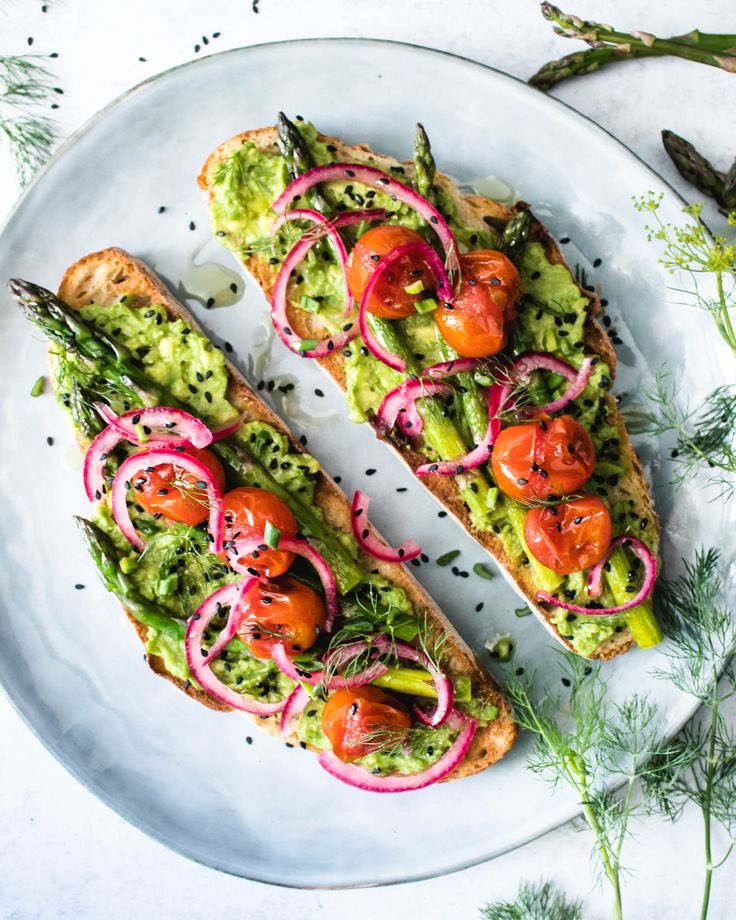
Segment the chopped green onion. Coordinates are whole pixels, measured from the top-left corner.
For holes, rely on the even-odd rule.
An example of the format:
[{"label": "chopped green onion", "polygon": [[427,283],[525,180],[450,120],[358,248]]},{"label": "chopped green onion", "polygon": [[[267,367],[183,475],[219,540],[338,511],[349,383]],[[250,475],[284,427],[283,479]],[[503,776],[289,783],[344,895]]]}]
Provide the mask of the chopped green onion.
[{"label": "chopped green onion", "polygon": [[485,374],[478,372],[473,373],[473,378],[479,385],[488,387],[492,386],[494,382],[492,378]]},{"label": "chopped green onion", "polygon": [[483,563],[476,563],[473,567],[473,572],[480,577],[487,580],[491,580],[493,578],[493,574],[487,569]]},{"label": "chopped green onion", "polygon": [[486,500],[486,505],[489,510],[494,510],[497,504],[499,493],[498,488],[494,486],[489,486],[487,491]]},{"label": "chopped green onion", "polygon": [[36,397],[40,396],[43,392],[46,378],[42,374],[35,382],[30,392],[31,397]]},{"label": "chopped green onion", "polygon": [[134,425],[136,433],[139,440],[140,444],[144,444],[148,442],[149,438],[148,434],[146,433],[142,424]]},{"label": "chopped green onion", "polygon": [[417,313],[421,315],[430,313],[437,309],[439,305],[436,299],[432,298],[427,298],[415,302],[415,309]]},{"label": "chopped green onion", "polygon": [[408,294],[412,295],[421,293],[424,289],[423,283],[420,279],[404,287],[404,291]]},{"label": "chopped green onion", "polygon": [[305,295],[301,296],[300,304],[301,308],[307,312],[312,313],[317,313],[320,311],[322,304],[312,297]]},{"label": "chopped green onion", "polygon": [[173,573],[159,580],[157,587],[157,594],[160,596],[166,596],[172,593],[176,588],[178,584],[178,574]]},{"label": "chopped green onion", "polygon": [[499,636],[499,637],[492,642],[486,643],[486,647],[492,656],[502,662],[506,662],[511,659],[513,652],[513,643],[509,635]]},{"label": "chopped green onion", "polygon": [[303,352],[311,350],[317,347],[318,343],[318,339],[307,339],[299,342],[297,349],[299,352]]},{"label": "chopped green onion", "polygon": [[119,566],[121,570],[124,574],[128,574],[136,568],[137,564],[137,558],[130,556],[125,556],[120,559]]},{"label": "chopped green onion", "polygon": [[532,610],[527,606],[523,606],[525,607],[518,608],[514,610],[515,615],[517,618],[521,618],[526,617],[532,614]]},{"label": "chopped green onion", "polygon": [[454,698],[456,702],[469,702],[472,698],[472,689],[471,680],[468,675],[461,675],[453,679],[454,691]]},{"label": "chopped green onion", "polygon": [[436,564],[443,567],[448,565],[456,558],[460,555],[460,550],[452,550],[445,553],[436,559]]},{"label": "chopped green onion", "polygon": [[267,545],[273,549],[278,549],[281,534],[280,530],[273,525],[270,521],[267,521],[264,533],[264,538]]}]

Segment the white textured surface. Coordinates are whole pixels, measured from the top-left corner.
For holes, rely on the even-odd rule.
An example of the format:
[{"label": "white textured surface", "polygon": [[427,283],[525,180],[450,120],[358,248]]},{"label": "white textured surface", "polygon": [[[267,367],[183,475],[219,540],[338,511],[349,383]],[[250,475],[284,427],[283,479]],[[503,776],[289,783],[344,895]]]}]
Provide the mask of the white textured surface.
[{"label": "white textured surface", "polygon": [[[0,705],[0,730],[5,754],[0,763],[0,918],[205,917],[212,913],[265,918],[419,916],[428,918],[475,916],[475,908],[489,898],[512,894],[521,878],[551,877],[572,893],[585,897],[591,916],[606,916],[607,893],[594,890],[588,871],[588,836],[565,828],[495,862],[445,879],[375,891],[306,893],[279,890],[232,879],[186,862],[125,824],[80,787],[43,750],[4,701]],[[33,51],[60,51],[54,66],[65,91],[59,111],[65,136],[112,98],[142,78],[189,58],[202,33],[222,32],[209,49],[310,35],[367,35],[405,40],[455,51],[525,78],[543,61],[570,50],[573,45],[554,38],[532,2],[513,0],[440,4],[414,0],[400,5],[378,0],[371,3],[261,0],[258,16],[241,0],[212,0],[205,8],[195,3],[70,0],[41,13],[41,3],[8,5],[0,30],[0,51],[26,51],[28,35],[34,38]],[[733,76],[680,62],[660,61],[628,65],[563,86],[557,94],[614,133],[672,181],[674,176],[659,145],[658,130],[666,126],[687,135],[715,158],[728,156],[731,137],[722,128],[736,118]],[[695,917],[700,888],[701,838],[698,815],[689,813],[675,829],[654,820],[642,823],[626,854],[626,863],[637,868],[626,889],[629,917]],[[714,0],[696,14],[689,3],[669,2],[652,11],[640,0],[627,4],[625,19],[611,1],[581,4],[576,12],[630,26],[675,33],[697,26],[710,32],[725,28],[726,2]],[[712,918],[729,917],[736,885],[725,873],[718,880]],[[8,209],[15,193],[8,162],[0,159],[0,213]]]}]

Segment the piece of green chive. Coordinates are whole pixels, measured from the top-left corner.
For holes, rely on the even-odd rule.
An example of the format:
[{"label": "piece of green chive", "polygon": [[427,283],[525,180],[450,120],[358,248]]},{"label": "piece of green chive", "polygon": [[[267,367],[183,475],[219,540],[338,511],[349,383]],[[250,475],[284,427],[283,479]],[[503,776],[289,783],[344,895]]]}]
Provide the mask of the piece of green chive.
[{"label": "piece of green chive", "polygon": [[280,530],[273,525],[270,521],[267,521],[264,533],[264,540],[267,545],[273,549],[278,549],[281,534]]},{"label": "piece of green chive", "polygon": [[526,617],[532,614],[531,609],[527,606],[523,606],[525,607],[518,608],[514,610],[515,615],[517,618],[521,618]]},{"label": "piece of green chive", "polygon": [[448,565],[461,554],[459,550],[452,550],[443,554],[436,559],[436,564],[443,567]]},{"label": "piece of green chive", "polygon": [[44,375],[38,377],[33,386],[29,394],[33,397],[39,397],[43,393],[46,379]]},{"label": "piece of green chive", "polygon": [[483,563],[476,563],[473,567],[473,572],[478,576],[486,580],[490,580],[493,578],[493,574],[489,571]]},{"label": "piece of green chive", "polygon": [[316,348],[319,342],[315,339],[307,339],[299,342],[297,349],[299,352],[303,352],[312,350]]}]

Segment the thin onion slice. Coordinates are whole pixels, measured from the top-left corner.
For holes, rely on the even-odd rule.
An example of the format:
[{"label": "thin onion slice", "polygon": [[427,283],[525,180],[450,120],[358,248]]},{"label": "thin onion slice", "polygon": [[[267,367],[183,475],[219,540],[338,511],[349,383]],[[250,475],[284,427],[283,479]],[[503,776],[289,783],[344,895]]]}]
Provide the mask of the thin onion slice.
[{"label": "thin onion slice", "polygon": [[501,413],[511,394],[511,388],[504,384],[494,384],[489,388],[488,401],[488,426],[485,436],[475,448],[465,455],[449,461],[437,461],[419,466],[416,470],[416,476],[436,475],[458,475],[467,470],[477,468],[488,461],[494,444],[501,430]]},{"label": "thin onion slice", "polygon": [[355,788],[370,792],[383,793],[393,793],[413,791],[427,787],[443,779],[455,770],[465,757],[471,744],[477,728],[477,721],[454,708],[447,721],[448,726],[459,733],[449,750],[432,765],[419,773],[408,775],[397,774],[384,776],[374,775],[358,765],[344,763],[331,751],[323,752],[318,759],[319,765],[334,777]]},{"label": "thin onion slice", "polygon": [[304,195],[313,187],[323,182],[351,180],[376,189],[407,205],[418,212],[434,230],[442,243],[450,271],[457,271],[459,266],[459,250],[457,242],[446,220],[438,210],[414,190],[374,167],[348,163],[335,163],[330,165],[315,167],[293,181],[288,186],[272,205],[274,211],[278,214],[283,214],[294,199]]},{"label": "thin onion slice", "polygon": [[298,668],[288,654],[283,643],[279,642],[273,645],[270,650],[271,658],[280,670],[291,679],[297,682],[307,683],[315,687],[320,681],[320,672],[316,672],[312,673],[304,671]]},{"label": "thin onion slice", "polygon": [[644,602],[652,592],[656,579],[656,560],[654,555],[642,540],[630,535],[622,535],[613,540],[604,559],[590,570],[587,585],[588,594],[595,599],[602,594],[602,576],[605,565],[613,552],[620,546],[627,547],[642,561],[644,568],[643,582],[638,592],[626,603],[606,608],[591,608],[564,601],[547,592],[539,591],[537,595],[538,599],[551,605],[579,614],[595,616],[604,616],[619,613],[633,608]]},{"label": "thin onion slice", "polygon": [[205,599],[196,612],[188,621],[185,637],[185,651],[188,666],[194,678],[209,695],[234,709],[262,716],[269,716],[282,710],[286,703],[286,699],[273,703],[260,702],[236,692],[220,681],[211,669],[211,656],[202,648],[202,641],[207,627],[213,618],[219,611],[220,597],[225,589],[221,588]]},{"label": "thin onion slice", "polygon": [[370,327],[368,316],[369,311],[368,306],[378,283],[390,268],[405,256],[412,254],[420,255],[428,264],[437,284],[437,294],[443,300],[448,301],[453,298],[452,287],[441,260],[431,246],[425,243],[411,242],[399,246],[383,257],[369,279],[362,296],[358,318],[360,332],[366,347],[374,357],[396,371],[404,373],[406,368],[405,360],[386,349],[377,339]]},{"label": "thin onion slice", "polygon": [[423,431],[423,421],[416,407],[416,399],[440,395],[445,396],[451,394],[451,388],[446,384],[422,377],[407,380],[389,392],[383,399],[376,415],[376,423],[379,431],[386,434],[398,423],[401,433],[407,437],[414,437]]},{"label": "thin onion slice", "polygon": [[83,482],[86,494],[90,501],[100,500],[107,490],[104,477],[108,456],[123,439],[139,447],[143,442],[138,429],[142,426],[148,444],[165,444],[170,447],[179,446],[205,447],[213,441],[212,432],[198,419],[185,411],[168,407],[149,407],[134,409],[119,417],[105,403],[96,403],[95,407],[100,415],[109,425],[92,440],[85,454],[83,468]]},{"label": "thin onion slice", "polygon": [[[326,615],[324,629],[327,633],[331,632],[338,609],[338,595],[336,581],[329,567],[321,554],[306,541],[281,535],[278,542],[279,551],[287,552],[304,557],[316,570],[324,589]],[[256,534],[231,541],[226,550],[230,566],[237,572],[258,576],[257,570],[240,561],[241,557],[250,555],[257,559],[260,553],[267,551],[269,547],[263,534]]]},{"label": "thin onion slice", "polygon": [[199,461],[190,455],[162,447],[156,447],[130,455],[120,466],[113,480],[111,492],[112,513],[123,534],[133,547],[142,552],[145,542],[135,529],[126,502],[126,494],[133,476],[144,468],[167,464],[171,464],[195,476],[197,480],[205,483],[209,508],[209,533],[212,551],[218,553],[222,551],[223,525],[222,494],[209,469]]},{"label": "thin onion slice", "polygon": [[326,235],[336,255],[342,272],[345,298],[345,318],[352,313],[354,302],[348,285],[346,271],[347,253],[337,229],[366,220],[379,220],[384,218],[387,212],[382,209],[347,212],[330,221],[314,209],[297,209],[281,214],[271,231],[275,232],[285,220],[306,219],[314,221],[318,227],[319,233],[307,232],[295,245],[286,257],[277,276],[272,297],[272,319],[276,332],[287,347],[307,358],[324,358],[334,350],[341,348],[356,337],[358,331],[353,323],[346,324],[342,331],[321,341],[313,348],[303,348],[303,340],[291,329],[288,318],[288,285],[291,274],[319,239]]},{"label": "thin onion slice", "polygon": [[359,654],[373,645],[370,640],[357,642],[341,647],[328,655],[324,661],[324,670],[311,673],[301,670],[288,655],[282,642],[276,643],[271,650],[272,658],[282,672],[293,680],[315,686],[321,683],[328,690],[364,685],[386,673],[388,666],[379,661],[370,662],[362,671],[348,677],[338,674],[325,679],[325,670],[343,667],[355,659]]},{"label": "thin onion slice", "polygon": [[426,368],[421,372],[421,376],[435,379],[439,379],[461,373],[471,373],[478,367],[478,361],[474,358],[460,358],[437,363]]},{"label": "thin onion slice", "polygon": [[414,704],[413,710],[415,715],[421,722],[432,727],[438,727],[446,721],[453,707],[454,699],[454,689],[451,680],[438,668],[427,654],[405,642],[390,640],[387,636],[376,638],[374,645],[383,653],[396,655],[400,659],[413,661],[427,670],[431,674],[438,696],[437,703],[434,709],[428,712]]},{"label": "thin onion slice", "polygon": [[304,709],[311,699],[308,693],[302,686],[298,685],[287,699],[281,715],[280,732],[282,737],[287,738],[294,734],[300,717]]},{"label": "thin onion slice", "polygon": [[546,370],[563,377],[569,381],[569,385],[561,396],[543,406],[525,410],[520,414],[553,413],[563,408],[581,395],[587,385],[592,373],[593,365],[592,358],[586,357],[577,371],[569,364],[551,354],[532,352],[517,357],[507,372],[511,379],[521,383],[528,384],[534,371],[539,370]]},{"label": "thin onion slice", "polygon": [[217,657],[235,636],[243,617],[243,606],[245,596],[252,586],[256,583],[257,579],[252,577],[243,579],[240,583],[224,585],[210,596],[211,600],[222,606],[230,606],[230,611],[227,622],[219,634],[215,642],[202,660],[202,664],[208,664]]},{"label": "thin onion slice", "polygon": [[421,555],[421,549],[414,541],[407,541],[395,548],[388,546],[380,540],[372,533],[368,518],[368,512],[371,500],[367,495],[359,490],[356,490],[352,499],[351,514],[351,522],[353,533],[361,549],[378,560],[392,563],[407,562]]},{"label": "thin onion slice", "polygon": [[[201,420],[184,410],[166,406],[146,407],[131,410],[118,417],[106,404],[97,403],[96,408],[100,415],[123,437],[136,446],[152,443],[199,448],[207,447],[213,440],[213,433]],[[144,438],[139,434],[142,427],[144,434]]]}]

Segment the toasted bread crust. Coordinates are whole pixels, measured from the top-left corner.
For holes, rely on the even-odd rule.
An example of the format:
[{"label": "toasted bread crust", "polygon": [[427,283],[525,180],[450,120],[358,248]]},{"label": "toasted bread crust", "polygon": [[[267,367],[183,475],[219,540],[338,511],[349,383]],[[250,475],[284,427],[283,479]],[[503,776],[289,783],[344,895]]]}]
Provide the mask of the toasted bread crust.
[{"label": "toasted bread crust", "polygon": [[[510,706],[497,685],[482,668],[470,649],[434,602],[404,566],[384,563],[365,557],[362,561],[402,588],[418,609],[425,609],[429,625],[447,636],[447,661],[452,672],[470,673],[475,696],[498,707],[499,717],[478,731],[466,758],[447,779],[458,779],[481,771],[504,756],[516,738],[516,727],[512,720]],[[152,304],[164,306],[171,317],[184,319],[193,329],[201,331],[197,322],[147,266],[121,249],[111,248],[85,256],[67,269],[60,284],[59,296],[69,306],[77,309],[92,302],[103,306],[115,303],[123,293],[131,296],[133,307],[144,308]],[[301,452],[303,448],[283,423],[253,391],[239,372],[230,362],[226,362],[229,375],[228,400],[250,420],[258,420],[271,425],[288,438],[293,451]],[[350,503],[345,495],[328,475],[320,473],[316,486],[315,501],[331,525],[350,532]],[[147,661],[153,671],[171,681],[189,696],[211,709],[228,712],[230,708],[169,673],[160,657],[149,654]],[[267,717],[249,716],[255,723],[273,735],[279,735],[280,715]],[[126,612],[144,645],[148,630]],[[297,745],[298,739],[292,736],[283,740]]]},{"label": "toasted bread crust", "polygon": [[[423,477],[423,484],[455,518],[497,561],[505,575],[553,637],[570,651],[575,651],[551,620],[553,609],[536,602],[534,585],[528,570],[515,564],[506,551],[500,536],[473,529],[470,515],[450,477]],[[461,221],[468,227],[481,229],[488,225],[501,229],[519,210],[528,207],[521,201],[512,209],[478,195],[461,195],[448,177],[438,173],[433,182],[456,203]],[[615,420],[623,454],[631,467],[623,492],[634,501],[641,515],[654,522],[655,536],[658,543],[658,521],[641,463],[633,448],[626,428],[613,396],[607,395],[609,415]],[[209,155],[198,178],[198,183],[209,199],[213,194],[213,173],[217,165],[247,141],[265,152],[278,153],[275,128],[261,128],[236,135],[223,143]],[[596,354],[610,367],[612,379],[616,369],[616,355],[607,333],[596,317],[601,313],[600,300],[594,292],[580,288],[581,293],[589,302],[584,340],[587,352]],[[387,171],[401,165],[409,178],[413,175],[413,164],[376,153],[364,144],[348,145],[336,138],[320,134],[320,140],[335,146],[335,159],[367,163]],[[270,300],[277,271],[255,255],[243,259],[244,265]],[[290,325],[301,338],[323,337],[327,331],[319,326],[319,316],[298,309],[290,312]],[[591,657],[606,660],[628,651],[635,643],[627,626],[598,647]],[[536,221],[530,238],[541,243],[551,263],[567,266],[557,243],[540,222]],[[387,442],[413,471],[427,459],[403,440],[387,438]],[[319,362],[341,388],[346,389],[344,358],[338,350]]]}]

